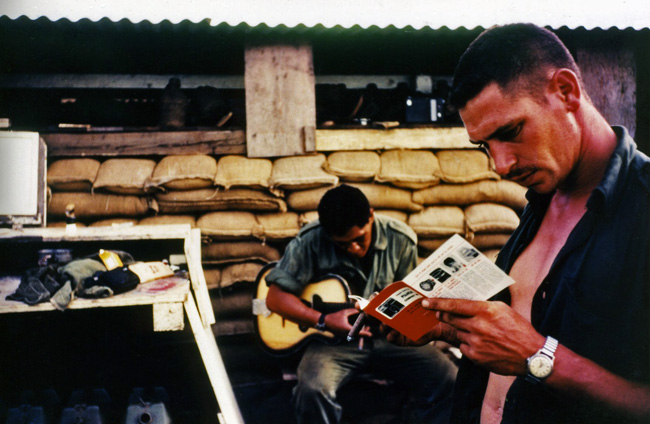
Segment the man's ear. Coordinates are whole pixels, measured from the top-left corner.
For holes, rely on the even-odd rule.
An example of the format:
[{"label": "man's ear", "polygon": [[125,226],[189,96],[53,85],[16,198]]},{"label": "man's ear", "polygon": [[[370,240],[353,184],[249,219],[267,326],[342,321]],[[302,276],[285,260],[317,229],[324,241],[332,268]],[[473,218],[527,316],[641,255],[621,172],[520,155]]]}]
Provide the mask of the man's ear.
[{"label": "man's ear", "polygon": [[555,71],[550,81],[551,86],[551,90],[559,95],[569,111],[576,111],[580,106],[582,94],[581,89],[577,75],[573,71],[563,68]]}]

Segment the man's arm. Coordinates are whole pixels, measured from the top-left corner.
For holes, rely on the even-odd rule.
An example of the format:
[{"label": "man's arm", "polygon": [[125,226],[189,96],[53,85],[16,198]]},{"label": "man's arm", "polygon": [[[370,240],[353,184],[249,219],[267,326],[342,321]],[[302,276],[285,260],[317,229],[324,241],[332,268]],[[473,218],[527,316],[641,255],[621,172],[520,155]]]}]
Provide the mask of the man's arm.
[{"label": "man's arm", "polygon": [[[454,299],[428,299],[422,302],[424,307],[438,311],[441,324],[432,330],[428,339],[441,338],[457,345],[466,357],[490,371],[498,374],[523,376],[527,373],[526,360],[541,348],[545,339],[525,318],[515,312],[507,305],[501,302],[483,302]],[[545,380],[544,384],[563,394],[578,398],[592,400],[595,406],[605,406],[629,416],[641,418],[650,418],[650,386],[632,382],[612,373],[590,360],[581,356],[561,345],[560,339],[560,345],[555,354],[554,372]]]},{"label": "man's arm", "polygon": [[[314,327],[318,321],[321,313],[309,307],[299,298],[295,295],[286,291],[274,284],[272,284],[267,295],[266,302],[268,309],[294,322],[310,327]],[[337,312],[325,315],[325,325],[328,330],[337,333],[347,333],[351,328],[349,321],[350,316],[359,313],[355,308],[348,308]],[[369,336],[373,335],[367,329],[363,329],[359,334],[362,336]]]}]

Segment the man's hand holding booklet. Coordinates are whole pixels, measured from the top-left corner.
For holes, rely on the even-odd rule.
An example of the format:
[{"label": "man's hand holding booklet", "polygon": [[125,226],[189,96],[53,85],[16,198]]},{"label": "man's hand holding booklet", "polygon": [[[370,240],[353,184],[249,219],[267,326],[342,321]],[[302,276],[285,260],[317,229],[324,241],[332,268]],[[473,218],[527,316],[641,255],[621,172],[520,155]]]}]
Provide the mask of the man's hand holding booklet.
[{"label": "man's hand holding booklet", "polygon": [[423,308],[421,304],[425,298],[454,298],[474,300],[487,300],[514,282],[509,276],[500,269],[489,259],[459,235],[454,235],[411,272],[404,280],[391,284],[370,300],[363,310],[366,314],[375,318],[414,341],[419,339],[437,324],[436,312]]}]

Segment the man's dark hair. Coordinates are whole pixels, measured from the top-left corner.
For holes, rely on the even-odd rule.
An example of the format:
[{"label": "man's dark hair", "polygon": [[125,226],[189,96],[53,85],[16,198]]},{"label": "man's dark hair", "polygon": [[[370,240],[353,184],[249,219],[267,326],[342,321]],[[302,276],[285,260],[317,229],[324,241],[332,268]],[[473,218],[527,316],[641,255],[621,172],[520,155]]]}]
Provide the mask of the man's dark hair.
[{"label": "man's dark hair", "polygon": [[329,189],[321,199],[318,206],[318,212],[320,223],[328,234],[336,236],[342,236],[355,226],[362,227],[367,224],[370,218],[371,214],[369,202],[361,190],[348,185],[343,184],[330,190]]},{"label": "man's dark hair", "polygon": [[512,24],[503,26],[495,26],[481,33],[470,45],[461,57],[456,69],[449,99],[450,106],[457,110],[462,108],[492,82],[496,82],[506,92],[512,83],[523,83],[523,88],[534,97],[539,95],[541,87],[547,83],[546,73],[551,69],[567,68],[574,72],[581,82],[581,76],[578,66],[567,48],[555,34],[548,30],[531,24]]}]

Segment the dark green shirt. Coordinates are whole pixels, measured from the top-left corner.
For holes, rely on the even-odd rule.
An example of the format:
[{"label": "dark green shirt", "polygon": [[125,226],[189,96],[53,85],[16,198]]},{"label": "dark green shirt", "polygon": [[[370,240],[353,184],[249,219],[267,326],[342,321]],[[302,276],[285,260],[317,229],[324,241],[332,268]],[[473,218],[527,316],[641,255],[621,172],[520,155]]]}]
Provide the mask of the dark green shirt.
[{"label": "dark green shirt", "polygon": [[354,294],[359,294],[366,298],[372,293],[404,278],[417,264],[416,234],[407,224],[385,216],[375,215],[373,230],[374,243],[366,255],[372,255],[372,265],[368,272],[364,272],[362,262],[335,246],[318,221],[313,222],[304,227],[296,238],[289,243],[281,260],[266,278],[267,284],[276,284],[283,289],[296,295],[300,294],[306,285],[320,280],[327,274],[337,274],[349,283]]}]

